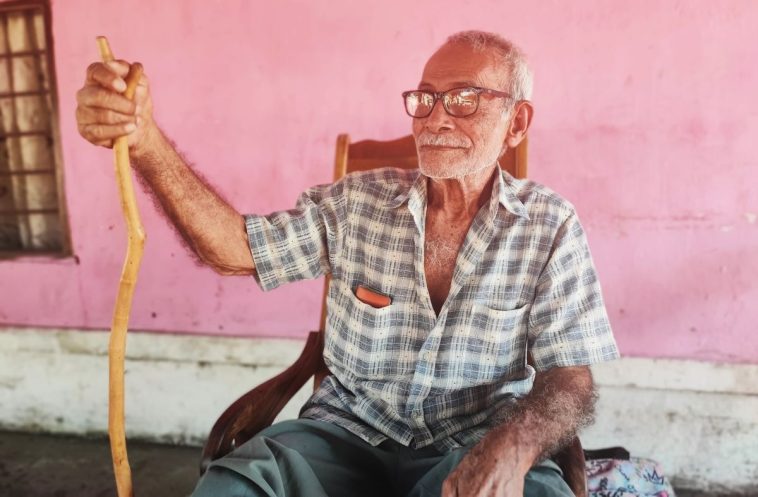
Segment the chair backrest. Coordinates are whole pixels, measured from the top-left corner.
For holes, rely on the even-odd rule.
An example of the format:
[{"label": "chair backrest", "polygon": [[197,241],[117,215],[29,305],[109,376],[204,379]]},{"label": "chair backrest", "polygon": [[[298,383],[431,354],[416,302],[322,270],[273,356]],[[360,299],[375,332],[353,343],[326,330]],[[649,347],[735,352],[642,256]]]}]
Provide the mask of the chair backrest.
[{"label": "chair backrest", "polygon": [[[350,144],[349,134],[341,134],[337,137],[335,161],[334,181],[339,180],[348,173],[369,170],[384,167],[396,167],[406,169],[413,169],[418,167],[418,162],[415,141],[411,134],[398,139],[387,141],[366,140]],[[505,154],[500,160],[500,167],[516,178],[525,178],[527,174],[527,154],[528,140],[526,136],[515,149],[508,149]],[[326,305],[330,278],[327,276],[325,280],[319,329],[320,341],[323,345],[326,318]],[[314,387],[318,387],[325,376],[329,374],[323,361],[314,378]]]}]

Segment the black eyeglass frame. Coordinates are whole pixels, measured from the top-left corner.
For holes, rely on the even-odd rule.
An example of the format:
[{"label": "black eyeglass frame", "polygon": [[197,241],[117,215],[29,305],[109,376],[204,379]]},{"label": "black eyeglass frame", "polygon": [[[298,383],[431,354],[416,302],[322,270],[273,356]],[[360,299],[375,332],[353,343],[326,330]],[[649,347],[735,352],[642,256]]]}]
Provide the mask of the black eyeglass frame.
[{"label": "black eyeglass frame", "polygon": [[[437,101],[442,101],[443,107],[446,113],[453,117],[466,117],[475,114],[479,107],[480,99],[480,95],[484,93],[503,98],[513,98],[510,94],[502,91],[480,87],[458,87],[440,92],[435,92],[427,90],[410,90],[402,93],[405,111],[411,118],[423,118],[428,117],[432,113]],[[475,108],[469,113],[461,115],[453,114],[449,109],[446,97],[448,93],[461,90],[467,90],[472,91],[477,95]],[[408,109],[407,98],[411,93],[422,93],[432,95],[433,101],[427,114],[416,116],[410,113]]]}]

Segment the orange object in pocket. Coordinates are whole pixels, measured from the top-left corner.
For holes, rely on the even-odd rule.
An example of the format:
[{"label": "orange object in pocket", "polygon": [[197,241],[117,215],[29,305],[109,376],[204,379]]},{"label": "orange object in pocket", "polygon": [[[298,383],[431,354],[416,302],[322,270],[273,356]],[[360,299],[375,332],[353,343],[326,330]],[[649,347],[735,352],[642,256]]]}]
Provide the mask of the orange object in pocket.
[{"label": "orange object in pocket", "polygon": [[377,291],[362,285],[357,285],[355,292],[355,296],[361,301],[375,308],[382,308],[391,304],[392,300],[390,296],[381,293]]}]

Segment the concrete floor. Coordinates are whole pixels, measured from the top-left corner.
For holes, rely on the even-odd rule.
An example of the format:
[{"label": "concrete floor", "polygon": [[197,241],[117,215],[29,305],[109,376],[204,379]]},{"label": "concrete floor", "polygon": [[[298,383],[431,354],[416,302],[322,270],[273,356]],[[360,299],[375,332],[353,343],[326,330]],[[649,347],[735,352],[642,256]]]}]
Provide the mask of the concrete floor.
[{"label": "concrete floor", "polygon": [[[108,442],[106,438],[88,438],[5,432],[0,431],[0,497],[115,497],[116,493]],[[129,441],[129,458],[132,470],[135,497],[187,497],[194,487],[198,477],[198,464],[201,448],[164,445],[133,441]],[[677,489],[677,497],[714,497],[711,493]]]},{"label": "concrete floor", "polygon": [[[0,497],[116,497],[116,492],[108,441],[104,438],[92,439],[57,436],[0,432]],[[128,445],[129,457],[133,476],[134,496],[184,497],[190,494],[198,478],[198,464],[201,449],[197,447],[185,447],[161,445],[130,441]]]}]

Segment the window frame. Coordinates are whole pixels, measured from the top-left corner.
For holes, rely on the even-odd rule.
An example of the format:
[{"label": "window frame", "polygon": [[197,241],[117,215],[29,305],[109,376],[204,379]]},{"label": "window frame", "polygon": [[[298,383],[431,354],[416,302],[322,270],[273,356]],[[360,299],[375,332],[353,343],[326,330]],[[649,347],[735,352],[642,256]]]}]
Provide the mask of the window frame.
[{"label": "window frame", "polygon": [[[52,258],[56,259],[74,257],[67,207],[63,166],[62,146],[60,128],[60,120],[57,75],[55,61],[52,28],[52,10],[49,0],[14,0],[0,3],[0,14],[16,13],[28,10],[41,11],[43,16],[45,33],[45,41],[44,56],[47,62],[50,102],[49,117],[50,135],[53,141],[52,148],[52,157],[53,163],[49,165],[54,171],[58,205],[57,209],[61,238],[61,248],[57,250],[0,250],[0,261],[11,259],[26,258],[36,259],[43,258]],[[12,55],[4,54],[0,57],[11,59]]]}]

